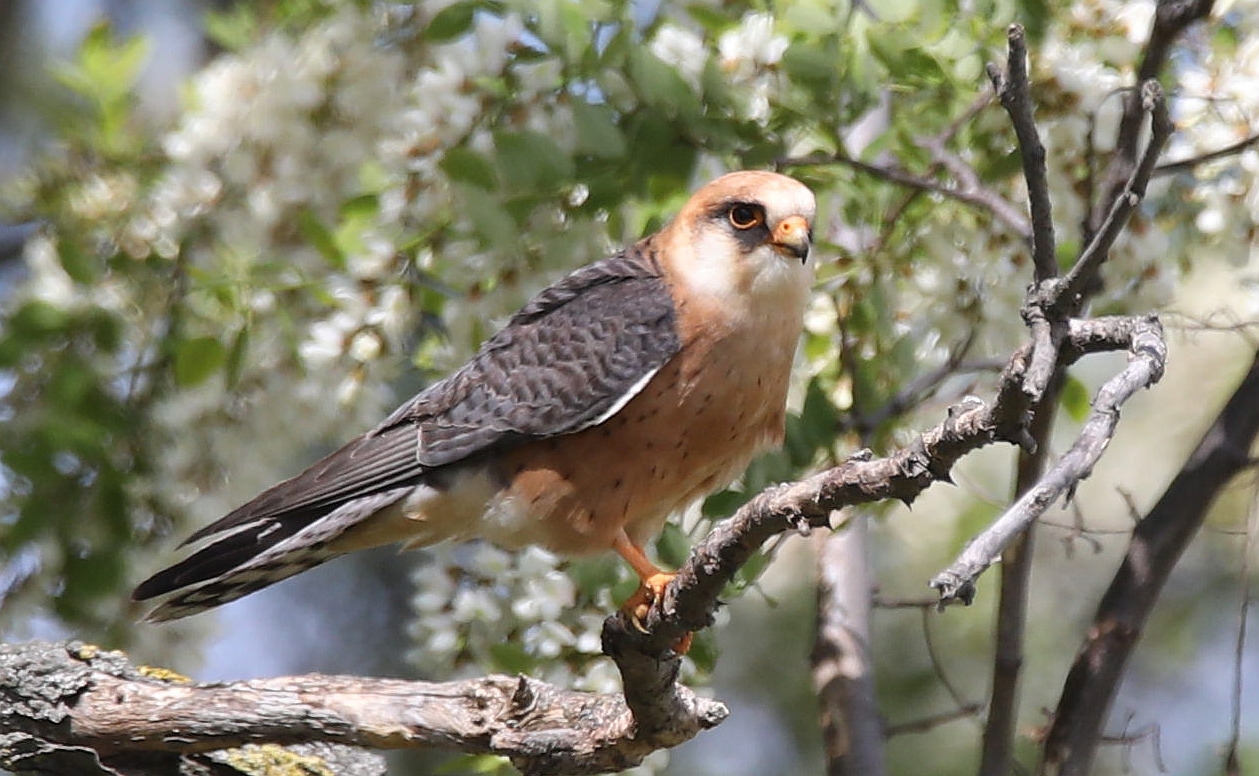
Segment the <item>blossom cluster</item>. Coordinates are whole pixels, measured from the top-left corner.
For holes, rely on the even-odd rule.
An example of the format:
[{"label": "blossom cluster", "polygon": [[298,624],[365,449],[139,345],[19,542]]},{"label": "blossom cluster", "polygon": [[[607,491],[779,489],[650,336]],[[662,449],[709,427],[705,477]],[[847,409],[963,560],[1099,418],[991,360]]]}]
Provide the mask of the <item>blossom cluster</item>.
[{"label": "blossom cluster", "polygon": [[656,31],[649,44],[650,51],[661,60],[671,65],[696,89],[700,89],[705,68],[712,62],[718,66],[740,101],[737,110],[742,117],[765,125],[771,116],[771,95],[782,92],[784,79],[778,66],[789,45],[788,38],[776,29],[774,17],[767,13],[747,13],[738,25],[721,33],[716,40],[715,50],[696,32],[687,27],[665,22]]}]

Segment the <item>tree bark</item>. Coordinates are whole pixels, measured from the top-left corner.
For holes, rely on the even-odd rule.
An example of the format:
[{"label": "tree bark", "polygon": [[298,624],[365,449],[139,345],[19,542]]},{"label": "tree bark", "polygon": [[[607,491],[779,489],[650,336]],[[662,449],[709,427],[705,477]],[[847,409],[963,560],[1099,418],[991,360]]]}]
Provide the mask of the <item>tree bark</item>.
[{"label": "tree bark", "polygon": [[818,621],[812,661],[813,684],[818,694],[828,776],[881,776],[887,772],[884,754],[884,732],[876,699],[869,627],[871,619],[872,578],[868,560],[868,517],[858,512],[848,520],[843,530],[818,541]]},{"label": "tree bark", "polygon": [[691,738],[700,727],[716,725],[727,713],[720,703],[698,698],[684,687],[676,687],[679,703],[688,704],[646,736],[639,735],[629,708],[621,696],[567,691],[529,678],[495,675],[472,680],[438,683],[315,674],[219,684],[197,684],[165,672],[131,666],[124,655],[77,644],[0,645],[0,750],[0,766],[12,769],[70,773],[173,774],[190,764],[210,761],[190,756],[257,743],[285,745],[324,742],[377,749],[430,747],[507,756],[525,774],[601,773],[631,767],[652,751]]}]

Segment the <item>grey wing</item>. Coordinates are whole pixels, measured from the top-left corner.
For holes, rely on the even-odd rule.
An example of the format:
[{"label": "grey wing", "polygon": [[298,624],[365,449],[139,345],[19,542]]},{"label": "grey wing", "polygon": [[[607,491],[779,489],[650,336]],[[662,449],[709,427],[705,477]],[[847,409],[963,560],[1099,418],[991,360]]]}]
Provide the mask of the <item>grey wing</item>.
[{"label": "grey wing", "polygon": [[543,292],[512,318],[464,367],[398,409],[369,435],[387,435],[409,427],[423,443],[414,451],[422,467],[440,467],[513,442],[572,433],[604,421],[622,407],[680,349],[674,306],[668,287],[647,255],[631,252],[586,267]]},{"label": "grey wing", "polygon": [[[458,371],[409,400],[376,427],[190,537],[185,544],[210,537],[214,543],[140,584],[132,597],[142,600],[232,573],[278,543],[315,535],[325,544],[342,531],[401,498],[430,471],[529,440],[570,433],[598,424],[615,413],[680,349],[674,304],[646,242],[634,249],[576,271],[538,295]],[[338,526],[318,526],[317,521],[337,515]]]}]

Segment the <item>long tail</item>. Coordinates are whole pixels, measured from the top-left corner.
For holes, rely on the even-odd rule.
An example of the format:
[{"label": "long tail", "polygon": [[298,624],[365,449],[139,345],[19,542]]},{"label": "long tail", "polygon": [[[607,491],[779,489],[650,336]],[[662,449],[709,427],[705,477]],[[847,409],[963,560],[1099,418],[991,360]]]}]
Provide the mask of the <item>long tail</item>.
[{"label": "long tail", "polygon": [[323,514],[306,510],[244,522],[227,517],[195,534],[190,541],[207,539],[208,543],[185,559],[156,573],[138,585],[132,594],[133,600],[142,601],[173,593],[143,618],[152,622],[178,619],[222,605],[318,565],[344,553],[330,545],[346,530],[401,499],[412,488],[396,488],[344,503]]}]

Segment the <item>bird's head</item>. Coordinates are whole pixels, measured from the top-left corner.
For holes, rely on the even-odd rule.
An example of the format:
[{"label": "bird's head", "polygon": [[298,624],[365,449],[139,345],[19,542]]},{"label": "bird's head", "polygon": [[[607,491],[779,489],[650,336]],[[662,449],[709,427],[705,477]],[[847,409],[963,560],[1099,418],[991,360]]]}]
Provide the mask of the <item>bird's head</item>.
[{"label": "bird's head", "polygon": [[730,301],[764,293],[774,295],[789,290],[803,293],[812,281],[812,269],[808,263],[816,205],[814,195],[805,185],[789,177],[766,171],[743,171],[720,176],[694,193],[670,226],[669,243],[677,249],[674,272],[696,292],[713,294]]}]

